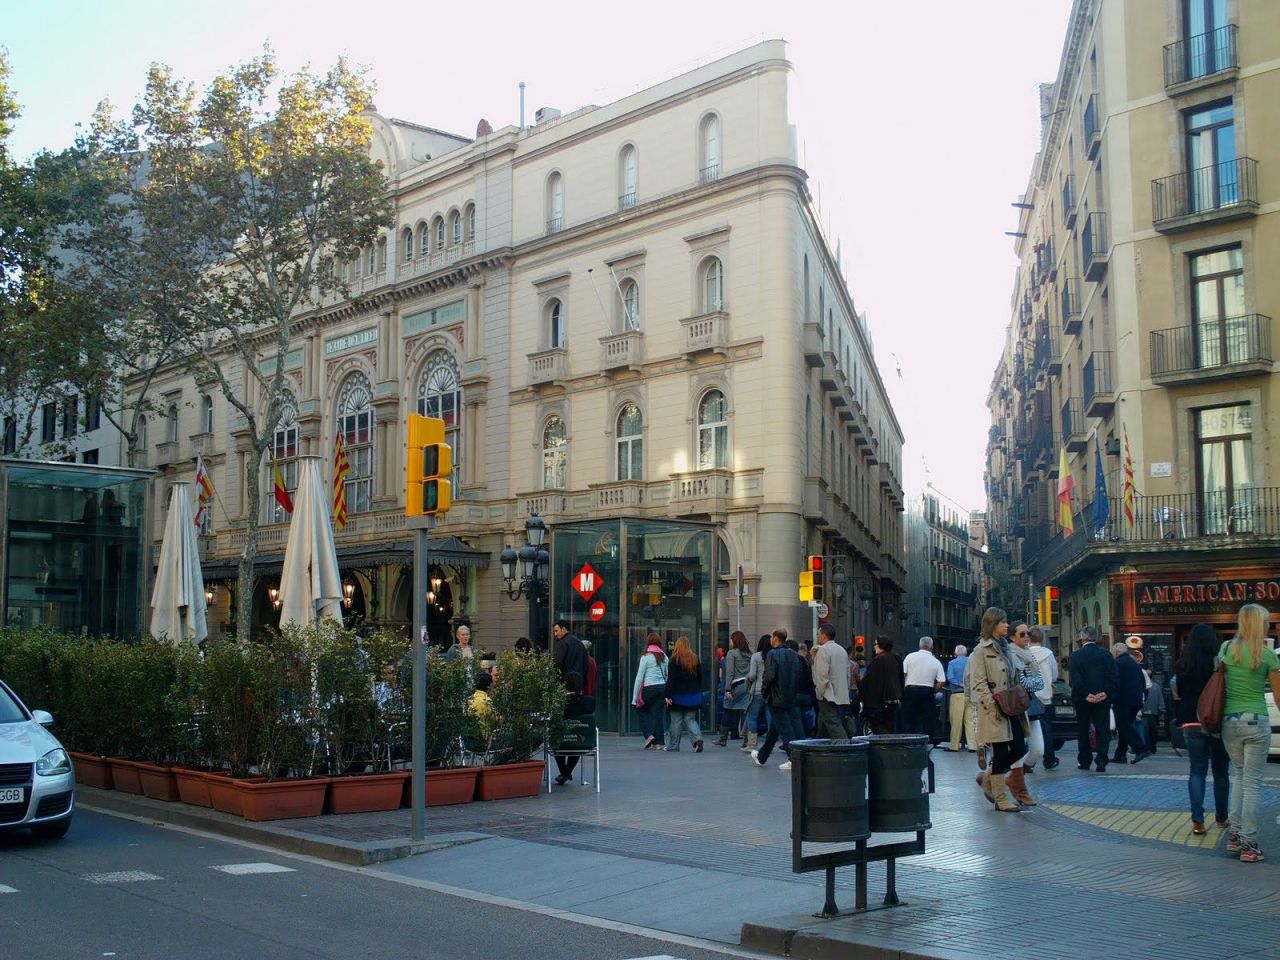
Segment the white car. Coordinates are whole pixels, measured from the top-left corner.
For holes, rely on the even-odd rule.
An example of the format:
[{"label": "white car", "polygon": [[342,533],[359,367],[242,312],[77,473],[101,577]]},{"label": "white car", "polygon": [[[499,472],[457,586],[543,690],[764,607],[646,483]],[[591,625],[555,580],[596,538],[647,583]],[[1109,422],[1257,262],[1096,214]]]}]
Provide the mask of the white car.
[{"label": "white car", "polygon": [[1266,696],[1271,732],[1271,739],[1269,753],[1269,759],[1280,759],[1280,710],[1275,701],[1274,694],[1268,689]]},{"label": "white car", "polygon": [[45,728],[53,724],[53,716],[42,710],[30,711],[4,682],[0,680],[0,828],[27,827],[39,838],[60,838],[68,831],[74,811],[74,776],[71,760],[56,737]]}]

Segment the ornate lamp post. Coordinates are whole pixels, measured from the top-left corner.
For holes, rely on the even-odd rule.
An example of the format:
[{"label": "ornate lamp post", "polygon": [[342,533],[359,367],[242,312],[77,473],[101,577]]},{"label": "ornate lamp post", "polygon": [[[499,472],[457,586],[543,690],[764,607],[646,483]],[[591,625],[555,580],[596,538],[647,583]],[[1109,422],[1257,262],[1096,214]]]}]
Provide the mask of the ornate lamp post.
[{"label": "ornate lamp post", "polygon": [[514,601],[525,595],[529,602],[529,637],[538,649],[547,650],[545,617],[541,609],[547,599],[549,568],[549,550],[544,546],[547,533],[546,524],[536,513],[527,519],[525,526],[526,543],[517,550],[508,545],[499,555],[508,598]]}]

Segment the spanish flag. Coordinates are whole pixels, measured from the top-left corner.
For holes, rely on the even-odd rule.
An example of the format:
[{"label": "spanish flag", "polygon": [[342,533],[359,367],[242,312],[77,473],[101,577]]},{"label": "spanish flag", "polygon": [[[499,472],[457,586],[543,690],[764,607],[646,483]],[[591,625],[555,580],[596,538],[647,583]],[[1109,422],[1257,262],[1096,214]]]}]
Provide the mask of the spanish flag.
[{"label": "spanish flag", "polygon": [[198,530],[202,528],[205,515],[215,494],[211,480],[204,463],[202,455],[198,455],[197,459],[194,485],[196,490],[196,501],[197,507],[195,515],[195,525]]},{"label": "spanish flag", "polygon": [[273,494],[276,501],[286,513],[292,514],[294,506],[278,462],[273,459]]},{"label": "spanish flag", "polygon": [[1068,462],[1065,447],[1061,449],[1057,493],[1059,504],[1059,522],[1062,529],[1064,538],[1072,536],[1074,530],[1074,524],[1071,500],[1071,493],[1074,487],[1074,482]]},{"label": "spanish flag", "polygon": [[341,430],[335,434],[334,473],[333,522],[335,529],[340,530],[345,528],[347,521],[347,507],[345,485],[347,476],[350,472],[350,465],[343,442]]}]

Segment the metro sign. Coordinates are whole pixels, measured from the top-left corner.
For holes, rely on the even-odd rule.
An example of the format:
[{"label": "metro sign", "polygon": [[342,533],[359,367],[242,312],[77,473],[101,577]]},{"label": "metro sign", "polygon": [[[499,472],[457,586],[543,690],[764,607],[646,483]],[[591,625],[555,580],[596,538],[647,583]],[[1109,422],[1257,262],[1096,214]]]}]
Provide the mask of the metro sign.
[{"label": "metro sign", "polygon": [[599,574],[587,563],[572,577],[572,587],[585,601],[590,599],[593,594],[602,586],[602,580]]}]

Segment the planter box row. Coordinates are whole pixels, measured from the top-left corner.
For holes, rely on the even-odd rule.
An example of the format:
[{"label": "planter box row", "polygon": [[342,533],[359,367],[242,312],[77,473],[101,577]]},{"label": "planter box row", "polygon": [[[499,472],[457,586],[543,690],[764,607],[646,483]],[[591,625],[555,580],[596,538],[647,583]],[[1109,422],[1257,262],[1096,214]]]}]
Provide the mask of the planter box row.
[{"label": "planter box row", "polygon": [[[205,807],[257,821],[316,816],[326,812],[338,814],[392,810],[410,804],[411,792],[410,771],[267,781],[260,777],[232,778],[228,773],[157,765],[123,759],[72,753],[77,782],[89,786]],[[427,805],[434,806],[531,796],[540,793],[544,768],[540,760],[496,766],[428,770],[426,777]]]}]

